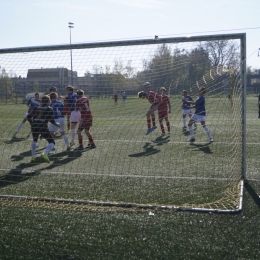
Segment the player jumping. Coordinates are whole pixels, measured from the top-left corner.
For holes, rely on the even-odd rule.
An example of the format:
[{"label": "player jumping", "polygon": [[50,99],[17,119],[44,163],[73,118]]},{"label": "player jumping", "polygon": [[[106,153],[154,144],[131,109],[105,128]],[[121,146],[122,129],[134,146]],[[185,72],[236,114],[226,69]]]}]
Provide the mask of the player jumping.
[{"label": "player jumping", "polygon": [[[157,128],[155,120],[155,116],[154,112],[158,109],[158,107],[161,102],[161,97],[155,92],[150,90],[151,84],[148,82],[147,81],[144,85],[144,86],[146,90],[145,92],[143,91],[139,92],[138,95],[141,98],[147,98],[148,102],[152,104],[147,113],[146,112],[148,131],[147,129],[146,136]],[[151,128],[151,121],[153,125]]]},{"label": "player jumping", "polygon": [[168,113],[171,113],[171,105],[169,97],[165,94],[166,90],[166,88],[165,87],[161,87],[160,90],[161,90],[161,94],[160,96],[162,101],[158,107],[158,114],[160,126],[162,133],[161,135],[164,136],[165,134],[165,130],[163,122],[163,119],[165,119],[168,132],[170,135],[170,123],[168,117]]}]

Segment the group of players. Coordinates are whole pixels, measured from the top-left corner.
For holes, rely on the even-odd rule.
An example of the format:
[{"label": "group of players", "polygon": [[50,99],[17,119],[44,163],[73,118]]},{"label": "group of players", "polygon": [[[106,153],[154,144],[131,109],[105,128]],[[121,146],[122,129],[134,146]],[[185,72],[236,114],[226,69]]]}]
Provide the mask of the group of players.
[{"label": "group of players", "polygon": [[[32,134],[33,138],[31,146],[31,162],[35,162],[36,146],[38,139],[46,139],[49,143],[41,156],[46,162],[50,163],[48,155],[51,150],[55,150],[55,142],[54,138],[55,134],[59,132],[63,138],[67,147],[67,151],[71,151],[71,147],[75,145],[75,137],[77,132],[79,146],[73,150],[84,150],[82,133],[83,129],[88,139],[88,144],[87,149],[91,149],[96,148],[90,129],[93,118],[90,108],[89,99],[84,95],[84,91],[80,89],[75,92],[73,86],[66,86],[66,97],[61,101],[62,97],[58,96],[57,87],[50,87],[50,94],[43,96],[40,100],[39,93],[35,93],[35,97],[30,99],[27,103],[29,109],[24,118],[13,135],[14,138],[27,120],[31,125],[31,131],[28,135]],[[171,105],[169,97],[167,96],[165,87],[160,87],[161,95],[151,90],[151,85],[148,81],[144,85],[145,91],[140,91],[137,95],[141,98],[145,98],[152,104],[146,114],[147,120],[147,135],[156,129],[155,111],[158,110],[158,116],[162,136],[166,135],[165,128],[163,122],[165,119],[168,135],[171,131],[168,113],[171,113]],[[206,118],[205,99],[204,94],[206,90],[205,86],[199,89],[199,96],[195,101],[189,96],[187,91],[183,89],[182,103],[183,127],[187,129],[186,120],[187,114],[190,118],[188,125],[190,136],[189,142],[192,143],[195,141],[193,123],[196,128],[196,122],[200,122],[204,129],[208,137],[210,142],[214,142],[206,123]],[[71,138],[70,143],[65,130],[65,116],[67,116],[67,126],[68,130],[71,134]],[[193,115],[191,108],[195,108],[195,112]],[[76,132],[77,123],[79,125]]]},{"label": "group of players", "polygon": [[[55,142],[54,137],[56,133],[60,132],[61,136],[62,136],[67,147],[67,151],[71,151],[71,147],[75,145],[76,127],[79,122],[79,125],[77,131],[79,146],[73,150],[84,150],[82,133],[83,129],[88,139],[88,144],[87,149],[91,149],[96,148],[93,138],[90,132],[90,128],[92,124],[93,117],[90,108],[89,99],[84,95],[84,91],[80,89],[75,92],[73,86],[66,86],[66,96],[63,101],[59,100],[63,97],[58,96],[57,89],[56,87],[50,87],[50,94],[43,96],[40,100],[39,93],[35,93],[35,97],[30,99],[27,103],[29,109],[21,123],[13,135],[14,138],[25,122],[28,120],[31,126],[31,131],[28,135],[32,134],[33,140],[31,146],[31,162],[35,162],[36,147],[38,139],[47,139],[48,144],[44,152],[40,155],[48,164],[50,161],[48,155],[51,150],[55,150]],[[71,131],[71,141],[69,142],[67,134],[65,132],[65,122],[64,117],[67,116],[68,131]]]},{"label": "group of players", "polygon": [[[150,134],[153,131],[157,128],[156,124],[155,115],[154,111],[158,110],[158,115],[160,127],[162,132],[161,135],[164,136],[165,134],[165,129],[163,123],[165,119],[168,132],[170,135],[170,125],[168,117],[168,113],[171,113],[171,105],[169,97],[166,95],[166,91],[165,87],[160,87],[161,95],[151,90],[151,85],[148,81],[144,85],[145,91],[140,91],[137,95],[141,98],[145,98],[152,104],[146,114],[148,131],[147,129],[146,135]],[[209,139],[209,143],[214,142],[209,129],[206,125],[206,116],[205,99],[204,95],[206,91],[206,87],[201,87],[199,90],[198,97],[195,102],[189,95],[187,91],[183,89],[182,104],[183,126],[184,130],[187,128],[186,121],[187,114],[190,118],[188,125],[190,136],[189,142],[191,143],[195,142],[194,128],[192,127],[193,123],[196,128],[196,123],[200,122],[206,133]],[[195,112],[193,115],[191,108],[195,108]]]}]

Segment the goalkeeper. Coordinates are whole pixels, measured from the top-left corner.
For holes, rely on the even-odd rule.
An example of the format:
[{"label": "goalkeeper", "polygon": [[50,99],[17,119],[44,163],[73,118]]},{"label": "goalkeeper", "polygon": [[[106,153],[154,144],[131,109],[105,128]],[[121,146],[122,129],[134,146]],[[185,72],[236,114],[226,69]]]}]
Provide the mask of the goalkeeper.
[{"label": "goalkeeper", "polygon": [[[149,134],[157,128],[155,120],[155,116],[154,112],[159,109],[158,108],[158,107],[161,103],[161,97],[155,92],[150,90],[151,86],[152,85],[148,82],[147,81],[144,85],[146,91],[142,91],[138,93],[139,98],[146,98],[151,104],[151,105],[147,113],[146,112],[147,121],[147,125],[148,129],[146,133],[147,136]],[[153,126],[151,128],[151,121]]]}]

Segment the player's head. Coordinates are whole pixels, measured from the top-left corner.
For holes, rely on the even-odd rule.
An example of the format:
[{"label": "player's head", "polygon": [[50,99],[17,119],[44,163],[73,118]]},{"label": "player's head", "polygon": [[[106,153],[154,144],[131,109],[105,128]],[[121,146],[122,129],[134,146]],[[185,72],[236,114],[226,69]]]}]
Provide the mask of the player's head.
[{"label": "player's head", "polygon": [[48,106],[50,104],[50,100],[49,96],[46,95],[42,97],[42,105],[44,106]]},{"label": "player's head", "polygon": [[35,99],[38,100],[39,98],[39,92],[36,92],[35,95]]},{"label": "player's head", "polygon": [[206,92],[206,87],[203,86],[199,88],[199,95],[204,95]]},{"label": "player's head", "polygon": [[145,89],[150,89],[151,85],[149,82],[145,82],[144,85],[143,85]]},{"label": "player's head", "polygon": [[57,94],[57,88],[54,86],[52,86],[49,90],[50,93],[56,92]]},{"label": "player's head", "polygon": [[183,90],[183,96],[185,96],[185,98],[188,94],[187,90]]},{"label": "player's head", "polygon": [[141,98],[145,98],[147,94],[145,93],[147,92],[141,91],[139,92],[138,93],[138,97]]},{"label": "player's head", "polygon": [[69,85],[66,87],[66,92],[68,93],[72,93],[74,90],[73,86]]},{"label": "player's head", "polygon": [[53,101],[51,100],[56,100],[58,96],[57,93],[53,92],[54,93],[50,93],[50,100]]},{"label": "player's head", "polygon": [[80,89],[78,90],[77,91],[77,96],[78,98],[82,98],[84,95],[84,91]]},{"label": "player's head", "polygon": [[161,87],[160,90],[163,94],[164,93],[166,92],[166,88],[165,87]]}]

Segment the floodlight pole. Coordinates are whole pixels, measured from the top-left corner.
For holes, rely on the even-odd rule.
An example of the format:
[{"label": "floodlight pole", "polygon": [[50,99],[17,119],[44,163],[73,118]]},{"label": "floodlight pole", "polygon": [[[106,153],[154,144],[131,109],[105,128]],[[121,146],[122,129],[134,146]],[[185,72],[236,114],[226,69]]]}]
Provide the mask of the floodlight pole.
[{"label": "floodlight pole", "polygon": [[[71,84],[73,87],[73,73],[72,58],[72,49],[70,49],[71,63]],[[74,28],[74,23],[69,22],[68,25],[69,23],[68,27],[70,28],[70,46],[71,44],[71,28]]]}]

